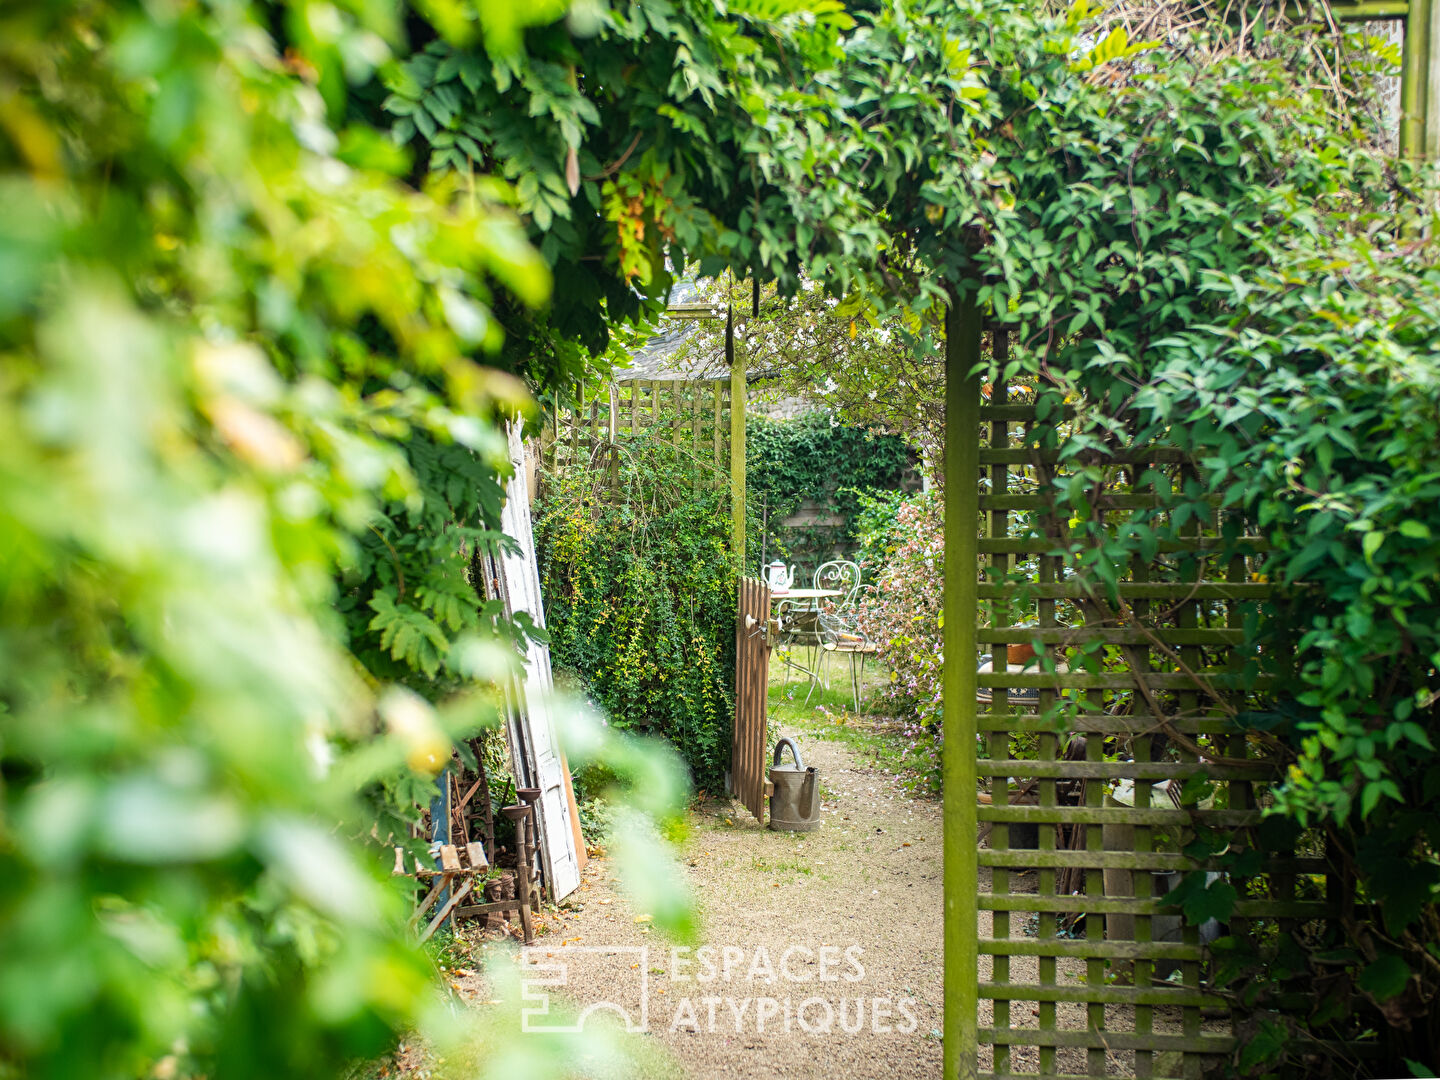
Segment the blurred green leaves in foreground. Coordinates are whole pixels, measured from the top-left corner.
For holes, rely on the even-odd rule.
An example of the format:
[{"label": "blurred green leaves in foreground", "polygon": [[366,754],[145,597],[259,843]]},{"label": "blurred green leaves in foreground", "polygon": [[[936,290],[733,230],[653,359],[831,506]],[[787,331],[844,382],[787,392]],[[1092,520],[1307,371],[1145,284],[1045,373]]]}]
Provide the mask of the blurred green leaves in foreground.
[{"label": "blurred green leaves in foreground", "polygon": [[[513,1007],[475,1014],[443,999],[427,959],[405,936],[406,899],[378,855],[455,736],[496,719],[496,696],[478,675],[503,673],[505,628],[473,617],[440,630],[429,657],[446,693],[441,708],[415,696],[404,724],[375,707],[383,687],[336,606],[342,592],[378,570],[363,555],[408,515],[433,533],[423,558],[497,542],[494,500],[437,491],[413,460],[416,446],[459,455],[494,482],[508,470],[498,419],[529,401],[520,381],[474,362],[500,340],[490,306],[495,288],[532,306],[547,298],[549,276],[498,186],[480,179],[417,191],[393,180],[397,151],[363,124],[345,124],[347,87],[389,62],[390,5],[45,1],[7,6],[0,24],[0,1077],[331,1076],[416,1026],[471,1076],[476,1062],[517,1076],[576,1060],[572,1048],[516,1039]],[[673,769],[590,732],[588,752],[623,758],[622,777],[658,770],[670,780],[639,789],[683,793]],[[655,898],[671,929],[687,925],[688,907],[671,892]],[[276,49],[277,31],[300,51]]]}]

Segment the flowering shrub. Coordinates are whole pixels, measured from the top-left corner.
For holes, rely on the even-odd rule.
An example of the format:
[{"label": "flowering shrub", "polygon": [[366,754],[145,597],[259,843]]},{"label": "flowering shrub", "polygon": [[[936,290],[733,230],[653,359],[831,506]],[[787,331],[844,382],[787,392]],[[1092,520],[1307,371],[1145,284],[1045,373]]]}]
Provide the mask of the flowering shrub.
[{"label": "flowering shrub", "polygon": [[905,495],[882,493],[861,496],[862,513],[857,523],[863,581],[867,582],[859,597],[860,625],[879,649],[879,657],[891,674],[881,694],[891,714],[903,722],[908,751],[926,786],[938,791],[940,779],[940,730],[942,667],[943,535],[943,502],[938,491]]}]

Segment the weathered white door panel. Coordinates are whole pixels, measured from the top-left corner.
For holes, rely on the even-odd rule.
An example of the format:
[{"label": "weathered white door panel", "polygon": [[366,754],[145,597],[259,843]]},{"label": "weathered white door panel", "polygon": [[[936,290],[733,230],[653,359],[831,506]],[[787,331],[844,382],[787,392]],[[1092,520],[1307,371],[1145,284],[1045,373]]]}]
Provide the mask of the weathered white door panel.
[{"label": "weathered white door panel", "polygon": [[[513,697],[510,730],[517,775],[543,791],[537,806],[537,826],[544,870],[556,901],[577,889],[580,882],[580,857],[572,828],[568,778],[556,735],[553,710],[553,683],[548,645],[528,641],[525,676]],[[502,514],[502,530],[519,544],[519,554],[504,554],[496,563],[508,614],[527,613],[537,627],[545,626],[526,479],[520,420],[508,425],[509,451],[514,468]],[[517,733],[524,746],[514,746]]]}]

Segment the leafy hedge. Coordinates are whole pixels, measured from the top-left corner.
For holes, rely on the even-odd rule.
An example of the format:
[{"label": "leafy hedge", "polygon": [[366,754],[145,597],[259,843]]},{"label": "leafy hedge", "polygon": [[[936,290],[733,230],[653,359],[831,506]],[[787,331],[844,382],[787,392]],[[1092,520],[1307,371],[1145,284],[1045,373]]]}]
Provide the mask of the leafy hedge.
[{"label": "leafy hedge", "polygon": [[728,764],[733,710],[737,569],[731,539],[729,491],[708,476],[696,485],[692,462],[666,441],[641,437],[628,442],[615,471],[569,466],[546,478],[535,509],[534,524],[553,660],[574,670],[618,730],[659,734],[676,746],[690,768],[697,788],[719,790]]},{"label": "leafy hedge", "polygon": [[[819,562],[829,558],[836,545],[854,542],[862,491],[898,489],[911,456],[903,438],[873,434],[862,428],[839,423],[828,412],[816,410],[792,420],[773,420],[758,416],[747,417],[747,487],[755,500],[765,499],[767,542],[777,545],[780,556],[802,553]],[[841,517],[841,525],[783,526],[780,521],[798,511],[804,501],[818,502],[826,514]]]}]

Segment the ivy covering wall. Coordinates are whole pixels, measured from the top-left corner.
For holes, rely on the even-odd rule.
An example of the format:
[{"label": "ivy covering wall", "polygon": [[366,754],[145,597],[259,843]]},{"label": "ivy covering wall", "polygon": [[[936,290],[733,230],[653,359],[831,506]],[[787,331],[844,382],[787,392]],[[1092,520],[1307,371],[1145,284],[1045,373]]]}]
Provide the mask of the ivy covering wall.
[{"label": "ivy covering wall", "polygon": [[571,670],[618,730],[660,735],[680,750],[698,789],[721,790],[728,761],[734,697],[736,562],[732,546],[729,494],[725,486],[695,476],[693,461],[668,442],[641,437],[628,441],[613,468],[566,467],[545,476],[533,517],[553,662]]},{"label": "ivy covering wall", "polygon": [[[913,456],[903,439],[837,423],[828,412],[815,411],[792,420],[775,420],[753,415],[747,418],[747,485],[751,498],[763,510],[766,555],[800,561],[809,569],[852,548],[856,542],[856,521],[861,511],[861,494],[871,490],[898,490]],[[806,504],[819,504],[815,522],[785,524]],[[761,558],[757,547],[752,559]]]}]

